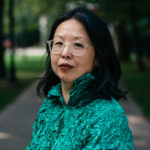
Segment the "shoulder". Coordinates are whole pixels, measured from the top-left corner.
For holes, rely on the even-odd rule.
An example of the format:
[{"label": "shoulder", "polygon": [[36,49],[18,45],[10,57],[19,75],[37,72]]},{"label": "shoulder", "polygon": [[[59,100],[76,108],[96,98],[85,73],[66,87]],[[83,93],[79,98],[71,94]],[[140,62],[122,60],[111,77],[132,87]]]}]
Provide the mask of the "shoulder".
[{"label": "shoulder", "polygon": [[128,125],[128,120],[123,109],[120,105],[119,102],[114,99],[113,99],[110,101],[106,100],[102,100],[98,99],[99,100],[96,100],[88,106],[90,111],[90,106],[91,104],[91,111],[94,112],[90,120],[90,117],[88,117],[89,123],[88,121],[88,126],[92,127],[89,129],[91,137],[89,141],[89,145],[88,148],[90,147],[97,149],[116,149],[120,150],[124,149],[129,150],[134,149],[132,133]]},{"label": "shoulder", "polygon": [[95,100],[88,105],[87,106],[87,110],[93,114],[93,118],[95,118],[95,119],[100,121],[100,119],[104,123],[103,121],[110,122],[110,123],[115,122],[117,122],[119,120],[125,120],[123,121],[128,122],[128,120],[126,116],[125,112],[121,106],[118,101],[113,98],[111,100],[99,99]]},{"label": "shoulder", "polygon": [[101,99],[97,99],[92,102],[88,105],[86,106],[90,108],[90,107],[97,110],[98,112],[98,113],[102,111],[103,112],[107,112],[105,111],[112,112],[124,113],[124,111],[122,107],[118,101],[113,98],[111,100]]},{"label": "shoulder", "polygon": [[[94,126],[93,127],[91,130],[93,132],[97,131],[95,136],[98,134],[103,135],[101,134],[105,135],[107,134],[110,135],[108,133],[113,134],[114,132],[118,133],[119,136],[120,132],[122,134],[127,134],[131,135],[131,133],[130,129],[128,125],[128,119],[125,113],[125,112],[121,106],[118,101],[113,98],[109,101],[104,99],[98,99],[91,103],[91,114],[93,114],[89,117],[88,118],[90,124]],[[90,104],[89,107],[90,109]],[[91,117],[91,122],[90,120]]]}]

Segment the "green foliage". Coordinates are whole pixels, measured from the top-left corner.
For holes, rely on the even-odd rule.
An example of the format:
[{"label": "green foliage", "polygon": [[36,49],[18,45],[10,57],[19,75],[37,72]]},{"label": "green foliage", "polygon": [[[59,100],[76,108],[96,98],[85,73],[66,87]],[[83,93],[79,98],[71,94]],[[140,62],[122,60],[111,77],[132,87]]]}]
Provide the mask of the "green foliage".
[{"label": "green foliage", "polygon": [[[138,20],[137,21],[138,27],[141,33],[145,35],[150,33],[150,8],[149,10],[150,1],[144,0],[128,0],[124,1],[116,0],[78,0],[74,1],[68,0],[62,0],[58,1],[54,0],[43,0],[45,1],[38,0],[34,1],[28,0],[15,0],[15,32],[17,36],[24,35],[25,32],[31,33],[36,30],[36,31],[39,30],[39,17],[43,15],[47,17],[48,22],[47,27],[48,31],[47,36],[48,38],[49,30],[51,27],[51,25],[56,17],[66,11],[68,4],[72,3],[82,5],[95,4],[100,7],[99,8],[97,14],[102,17],[103,20],[108,23],[113,21],[116,20],[119,22],[123,22],[123,24],[128,28],[126,28],[130,34],[132,32],[131,25],[131,20],[132,4],[134,4],[136,8],[137,12],[137,16]],[[5,0],[5,11],[4,20],[5,28],[4,30],[7,35],[8,32],[8,24],[9,22],[7,12],[8,14],[8,0]]]},{"label": "green foliage", "polygon": [[130,26],[132,19],[131,17],[133,9],[132,5],[134,5],[136,9],[136,16],[138,20],[138,25],[139,29],[141,32],[141,34],[146,34],[146,32],[147,30],[150,34],[150,8],[149,10],[150,1],[146,0],[127,0],[123,1],[117,0],[85,0],[85,2],[91,3],[95,3],[99,5],[99,12],[98,14],[107,22],[115,20],[117,20],[120,22],[124,22],[124,25],[126,25]]}]

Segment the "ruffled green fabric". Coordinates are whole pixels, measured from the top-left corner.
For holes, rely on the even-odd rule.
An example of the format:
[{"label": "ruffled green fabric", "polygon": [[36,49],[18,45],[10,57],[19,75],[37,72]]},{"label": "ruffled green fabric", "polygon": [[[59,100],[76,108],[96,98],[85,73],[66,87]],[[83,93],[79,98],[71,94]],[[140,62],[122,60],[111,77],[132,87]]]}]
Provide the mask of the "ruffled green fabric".
[{"label": "ruffled green fabric", "polygon": [[91,102],[89,98],[92,92],[87,90],[87,86],[91,80],[94,80],[94,76],[88,73],[89,74],[84,75],[78,79],[74,82],[74,88],[70,91],[70,95],[67,106],[62,96],[61,89],[61,84],[56,85],[49,91],[48,96],[43,102],[33,126],[32,140],[25,150],[134,150],[133,140],[132,133],[128,125],[128,120],[126,116],[124,111],[118,102],[113,98],[109,101],[104,99],[96,99]]}]

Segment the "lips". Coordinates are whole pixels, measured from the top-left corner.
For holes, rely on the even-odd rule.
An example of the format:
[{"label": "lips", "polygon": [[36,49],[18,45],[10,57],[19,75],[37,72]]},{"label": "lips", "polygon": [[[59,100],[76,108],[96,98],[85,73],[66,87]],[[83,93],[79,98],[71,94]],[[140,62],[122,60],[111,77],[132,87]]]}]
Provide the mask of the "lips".
[{"label": "lips", "polygon": [[59,65],[59,67],[63,70],[69,70],[73,68],[74,67],[66,63],[63,64]]}]

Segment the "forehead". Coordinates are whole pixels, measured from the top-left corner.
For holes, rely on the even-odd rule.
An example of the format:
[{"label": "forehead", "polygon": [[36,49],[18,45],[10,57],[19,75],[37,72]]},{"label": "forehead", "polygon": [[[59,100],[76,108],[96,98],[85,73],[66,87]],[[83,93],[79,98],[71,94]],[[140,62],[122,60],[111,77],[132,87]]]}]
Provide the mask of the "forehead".
[{"label": "forehead", "polygon": [[54,36],[55,37],[59,37],[64,38],[69,37],[67,38],[82,39],[90,40],[89,37],[89,36],[85,28],[82,23],[75,19],[70,19],[68,20],[67,20],[63,22],[59,25],[58,26],[56,29]]}]

